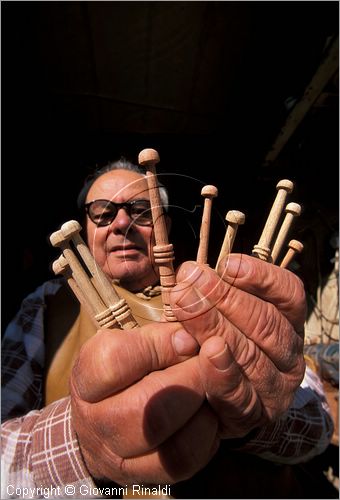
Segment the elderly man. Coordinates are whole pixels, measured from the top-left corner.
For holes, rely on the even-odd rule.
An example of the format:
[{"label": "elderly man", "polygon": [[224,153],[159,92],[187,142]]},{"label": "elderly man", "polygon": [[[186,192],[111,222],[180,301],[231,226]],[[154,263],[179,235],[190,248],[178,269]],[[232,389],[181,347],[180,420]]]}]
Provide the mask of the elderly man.
[{"label": "elderly man", "polygon": [[[215,469],[214,482],[220,481],[221,489],[211,486],[212,496],[226,496],[234,474],[233,449],[246,460],[247,452],[273,462],[287,464],[304,461],[323,451],[329,442],[332,426],[320,388],[308,375],[300,387],[305,371],[303,356],[303,329],[305,317],[305,298],[302,282],[290,272],[249,256],[235,254],[221,261],[217,273],[206,266],[191,262],[184,262],[176,273],[177,284],[171,293],[171,305],[178,322],[167,322],[160,316],[132,330],[95,330],[85,311],[76,310],[60,279],[46,283],[24,301],[22,309],[7,329],[3,345],[3,409],[8,420],[3,425],[3,498],[16,494],[7,485],[26,486],[58,489],[55,496],[69,495],[67,488],[72,487],[75,497],[106,494],[117,496],[129,485],[174,485],[172,493],[179,487],[179,496],[188,492],[180,486],[200,484],[211,464],[219,462],[223,466]],[[159,276],[153,261],[153,227],[146,179],[139,167],[122,160],[100,170],[84,188],[78,201],[86,216],[85,227],[88,245],[96,261],[110,279],[133,297],[157,289]],[[58,388],[62,375],[68,384]],[[196,498],[200,490],[191,489],[191,495]],[[59,339],[61,330],[67,333]],[[99,485],[107,487],[99,492]]]}]

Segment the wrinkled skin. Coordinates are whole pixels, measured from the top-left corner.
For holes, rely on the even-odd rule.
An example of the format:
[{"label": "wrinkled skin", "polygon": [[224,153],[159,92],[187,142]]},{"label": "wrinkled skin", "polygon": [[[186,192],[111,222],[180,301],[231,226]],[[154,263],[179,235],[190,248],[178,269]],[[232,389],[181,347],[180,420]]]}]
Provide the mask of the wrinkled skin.
[{"label": "wrinkled skin", "polygon": [[[154,264],[152,248],[154,244],[153,233],[153,226],[141,226],[133,223],[126,211],[121,208],[112,222],[109,226],[99,227],[86,217],[86,227],[87,243],[97,263],[110,279],[119,279],[122,286],[130,291],[139,291],[145,287],[158,282],[159,276]],[[146,178],[135,172],[118,169],[103,174],[96,180],[89,190],[86,200],[88,202],[98,199],[104,199],[119,203],[139,199],[149,200],[149,193]]]},{"label": "wrinkled skin", "polygon": [[303,377],[303,328],[306,310],[303,286],[300,280],[290,272],[246,255],[233,255],[220,263],[217,275],[210,267],[191,262],[184,263],[177,272],[177,284],[171,294],[172,307],[179,322],[150,324],[130,331],[100,331],[83,346],[71,378],[73,422],[88,469],[94,478],[112,480],[120,484],[144,483],[174,483],[191,477],[209,462],[217,450],[221,439],[246,436],[252,429],[274,420],[287,410]]}]

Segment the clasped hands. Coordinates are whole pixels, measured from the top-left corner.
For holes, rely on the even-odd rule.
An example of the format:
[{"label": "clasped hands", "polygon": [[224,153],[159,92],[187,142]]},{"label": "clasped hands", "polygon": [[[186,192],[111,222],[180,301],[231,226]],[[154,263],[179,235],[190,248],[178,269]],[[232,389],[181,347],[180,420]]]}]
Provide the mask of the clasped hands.
[{"label": "clasped hands", "polygon": [[216,452],[221,439],[244,437],[253,429],[276,419],[289,408],[304,373],[303,346],[303,330],[306,310],[304,289],[300,280],[291,272],[246,255],[234,254],[221,261],[217,273],[208,267],[192,262],[185,262],[177,272],[177,284],[171,293],[171,303],[178,322],[170,323],[166,322],[152,323],[130,331],[102,330],[83,345],[70,380],[72,408],[72,420],[88,470],[95,479],[110,480],[122,485],[138,483],[149,484],[171,484],[191,477],[208,463]]}]

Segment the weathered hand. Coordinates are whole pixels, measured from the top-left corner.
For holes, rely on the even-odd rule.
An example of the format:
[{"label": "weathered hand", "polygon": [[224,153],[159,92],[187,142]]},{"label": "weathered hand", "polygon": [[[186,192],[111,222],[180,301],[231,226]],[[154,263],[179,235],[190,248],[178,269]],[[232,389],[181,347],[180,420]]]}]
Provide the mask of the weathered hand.
[{"label": "weathered hand", "polygon": [[199,359],[197,355],[198,343],[177,323],[153,323],[130,331],[112,330],[101,330],[83,346],[71,377],[72,419],[87,467],[94,478],[114,481],[123,485],[137,483],[171,484],[190,477],[207,464],[216,451],[219,443],[217,418],[205,400],[205,392],[200,378]]},{"label": "weathered hand", "polygon": [[171,301],[175,315],[185,328],[201,345],[199,356],[201,377],[209,403],[219,417],[221,437],[226,438],[244,437],[252,429],[275,419],[288,409],[304,374],[303,343],[303,328],[306,310],[304,289],[300,280],[291,272],[249,256],[234,254],[221,261],[217,274],[209,267],[191,262],[183,263],[177,275],[178,285],[172,290]]}]

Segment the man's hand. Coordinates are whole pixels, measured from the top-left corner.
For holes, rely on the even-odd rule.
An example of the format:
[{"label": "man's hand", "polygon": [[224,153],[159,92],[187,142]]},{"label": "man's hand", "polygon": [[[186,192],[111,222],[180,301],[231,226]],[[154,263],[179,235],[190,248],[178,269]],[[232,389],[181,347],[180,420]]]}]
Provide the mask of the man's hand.
[{"label": "man's hand", "polygon": [[190,477],[207,464],[217,450],[219,443],[217,418],[205,400],[205,390],[201,381],[197,342],[177,323],[151,323],[131,331],[111,330],[101,330],[83,346],[71,376],[72,418],[84,459],[91,475],[96,479],[111,480],[123,485],[137,483],[171,484]]},{"label": "man's hand", "polygon": [[252,429],[277,418],[288,409],[304,374],[303,343],[303,331],[306,309],[303,285],[295,275],[288,271],[249,256],[234,254],[221,261],[217,274],[207,266],[191,262],[183,263],[177,275],[178,285],[172,290],[171,299],[174,313],[185,329],[197,340],[201,347],[199,355],[201,378],[209,403],[219,417],[221,437],[226,438],[244,437]]},{"label": "man's hand", "polygon": [[178,284],[170,294],[174,312],[181,323],[153,323],[130,331],[102,330],[85,344],[74,367],[71,379],[72,417],[84,458],[90,473],[96,479],[112,480],[120,484],[145,483],[174,483],[191,477],[209,462],[217,450],[220,438],[235,438],[247,435],[252,429],[275,419],[287,410],[304,374],[303,347],[303,328],[305,316],[305,300],[303,286],[298,278],[290,272],[248,256],[233,255],[221,262],[218,275],[209,267],[191,262],[183,264],[177,275]]}]

